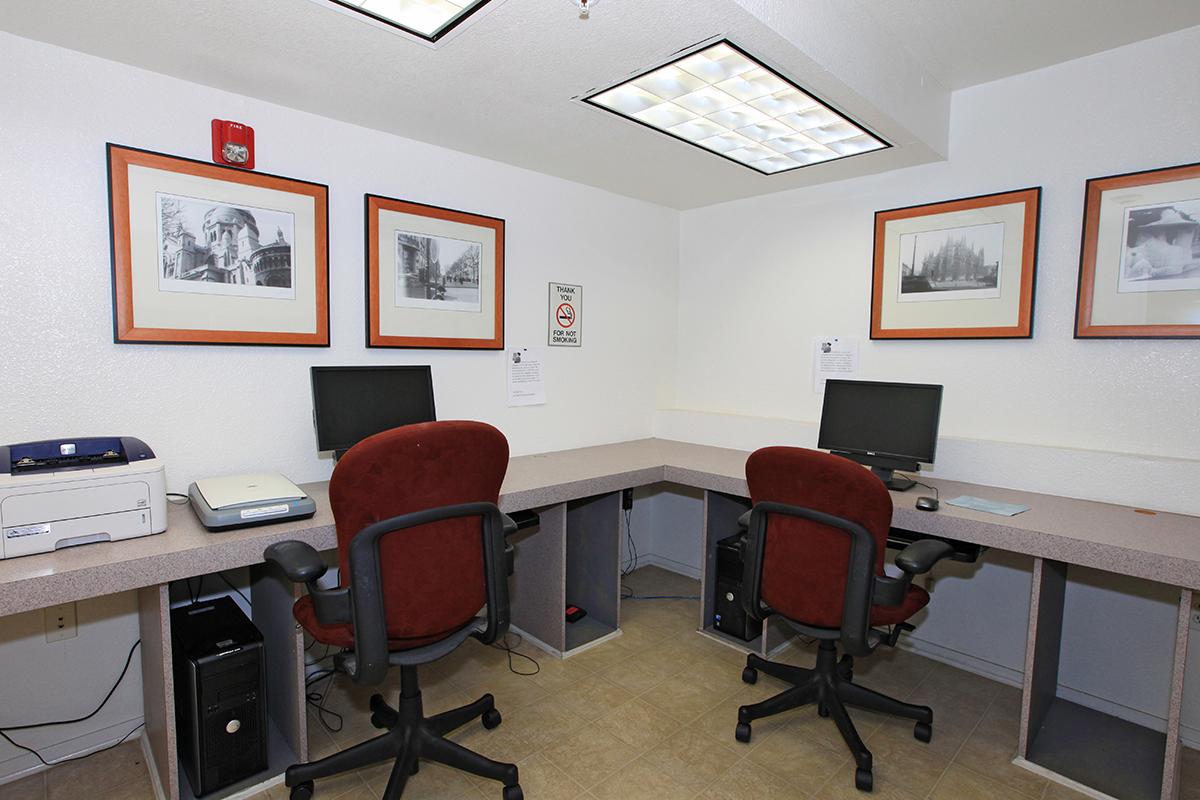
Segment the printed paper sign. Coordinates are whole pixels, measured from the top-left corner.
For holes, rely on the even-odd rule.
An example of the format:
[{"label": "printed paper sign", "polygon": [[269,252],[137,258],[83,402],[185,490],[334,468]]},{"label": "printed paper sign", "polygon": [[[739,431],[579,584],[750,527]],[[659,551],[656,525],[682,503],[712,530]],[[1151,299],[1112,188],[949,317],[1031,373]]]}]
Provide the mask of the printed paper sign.
[{"label": "printed paper sign", "polygon": [[814,338],[813,343],[813,391],[818,394],[823,394],[826,380],[831,378],[838,379],[854,379],[858,371],[859,348],[857,339],[844,337],[829,336]]},{"label": "printed paper sign", "polygon": [[582,342],[582,286],[554,283],[549,283],[549,329],[548,342],[549,346],[580,347]]},{"label": "printed paper sign", "polygon": [[507,369],[508,406],[540,405],[545,403],[545,388],[543,366],[543,348],[517,348],[506,351]]}]

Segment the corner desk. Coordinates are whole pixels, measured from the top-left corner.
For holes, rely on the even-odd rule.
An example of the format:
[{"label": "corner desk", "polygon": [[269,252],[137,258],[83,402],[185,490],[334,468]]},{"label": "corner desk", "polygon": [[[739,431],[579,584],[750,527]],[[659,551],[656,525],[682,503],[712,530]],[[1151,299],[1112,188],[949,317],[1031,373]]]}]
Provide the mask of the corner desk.
[{"label": "corner desk", "polygon": [[[1016,517],[996,516],[944,504],[936,514],[914,509],[915,492],[893,493],[895,527],[1033,557],[1033,574],[1017,763],[1119,798],[1176,800],[1179,790],[1179,731],[1192,594],[1200,588],[1200,517],[1135,509],[1103,503],[927,478],[945,497],[971,493],[1031,507]],[[265,637],[269,679],[270,754],[268,771],[213,795],[219,799],[280,775],[289,763],[307,758],[303,636],[290,615],[291,604],[301,591],[261,559],[266,546],[294,538],[326,551],[337,545],[325,482],[303,486],[318,504],[314,518],[221,533],[206,533],[189,508],[170,505],[167,532],[139,539],[81,547],[0,562],[0,616],[131,590],[137,591],[145,723],[143,739],[158,793],[169,800],[193,796],[176,762],[169,582],[236,568],[250,567],[252,618]],[[621,490],[665,482],[704,491],[701,619],[697,630],[736,646],[768,654],[791,635],[768,619],[760,637],[749,644],[725,637],[711,627],[716,541],[734,531],[737,517],[750,507],[743,469],[748,452],[665,440],[641,440],[512,458],[500,498],[503,511],[538,510],[539,527],[516,534],[517,566],[510,589],[513,625],[554,655],[567,656],[619,633]],[[1077,565],[1178,587],[1179,603],[1165,734],[1077,705],[1056,696],[1067,571]],[[569,590],[572,600],[588,609],[587,624],[566,626],[563,611]]]}]

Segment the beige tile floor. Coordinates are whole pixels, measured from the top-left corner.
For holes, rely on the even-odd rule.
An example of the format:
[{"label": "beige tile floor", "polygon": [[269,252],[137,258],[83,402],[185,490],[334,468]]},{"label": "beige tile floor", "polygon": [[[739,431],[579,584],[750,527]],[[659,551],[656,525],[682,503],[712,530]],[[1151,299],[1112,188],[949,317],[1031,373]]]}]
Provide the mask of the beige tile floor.
[{"label": "beige tile floor", "polygon": [[[504,652],[469,642],[445,660],[421,669],[427,714],[466,703],[490,690],[505,720],[494,732],[471,723],[452,735],[454,739],[493,758],[516,761],[528,800],[792,800],[861,800],[868,796],[889,800],[973,800],[1068,800],[1082,796],[1010,764],[1016,745],[1019,690],[901,651],[889,650],[858,661],[856,679],[875,689],[935,707],[934,741],[925,746],[912,738],[911,725],[862,711],[851,712],[874,757],[875,791],[865,796],[854,790],[852,762],[832,722],[807,708],[755,723],[752,743],[743,746],[732,738],[737,706],[777,693],[784,685],[764,674],[754,687],[740,682],[743,654],[695,633],[696,601],[627,601],[622,605],[622,637],[567,660],[557,660],[527,645],[519,649],[537,658],[542,671],[532,677],[511,674]],[[96,797],[136,800],[151,797],[139,747],[134,743],[0,788],[2,800]],[[368,723],[367,700],[371,693],[339,677],[328,704],[346,717],[344,730],[330,735],[310,716],[310,738],[315,758],[378,734]],[[500,800],[501,786],[425,762],[404,793],[406,800]],[[382,765],[317,783],[316,800],[374,800],[382,795],[390,767]],[[627,583],[639,593],[697,594],[698,583],[652,567],[636,572]],[[1182,800],[1200,800],[1200,752],[1188,750]],[[778,659],[809,667],[814,651],[796,643]],[[253,800],[286,800],[287,790],[278,785]],[[383,691],[390,699],[396,691],[395,678]],[[529,662],[515,661],[517,669],[529,669]]]}]

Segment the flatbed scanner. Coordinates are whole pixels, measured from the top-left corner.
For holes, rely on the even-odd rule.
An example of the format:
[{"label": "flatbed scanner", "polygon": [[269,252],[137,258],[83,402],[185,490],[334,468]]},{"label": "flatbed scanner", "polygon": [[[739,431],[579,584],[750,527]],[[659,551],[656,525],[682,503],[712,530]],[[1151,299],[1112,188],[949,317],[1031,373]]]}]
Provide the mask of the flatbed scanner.
[{"label": "flatbed scanner", "polygon": [[167,525],[164,465],[144,442],[132,437],[88,437],[75,439],[58,439],[0,446],[0,557],[8,558],[46,552],[77,545],[139,537],[163,532]]},{"label": "flatbed scanner", "polygon": [[316,510],[315,502],[301,489],[285,477],[277,473],[230,476],[198,480],[189,486],[188,494],[193,509],[204,527],[210,531],[219,531],[312,517]]}]

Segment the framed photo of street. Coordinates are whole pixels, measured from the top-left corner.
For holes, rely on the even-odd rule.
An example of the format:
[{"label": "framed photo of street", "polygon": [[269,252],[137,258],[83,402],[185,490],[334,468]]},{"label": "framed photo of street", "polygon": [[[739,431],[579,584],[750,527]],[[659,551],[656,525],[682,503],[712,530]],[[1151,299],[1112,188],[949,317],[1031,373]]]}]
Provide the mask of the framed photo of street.
[{"label": "framed photo of street", "polygon": [[111,144],[107,144],[115,343],[151,343],[329,346],[328,235],[328,189],[325,185],[244,170]]},{"label": "framed photo of street", "polygon": [[1200,163],[1093,179],[1086,186],[1075,333],[1075,338],[1200,338]]},{"label": "framed photo of street", "polygon": [[504,219],[368,194],[365,198],[366,228],[367,346],[380,347],[499,350],[504,348]]},{"label": "framed photo of street", "polygon": [[876,212],[870,338],[875,339],[934,339],[1031,338],[1041,188],[1032,188]]}]

